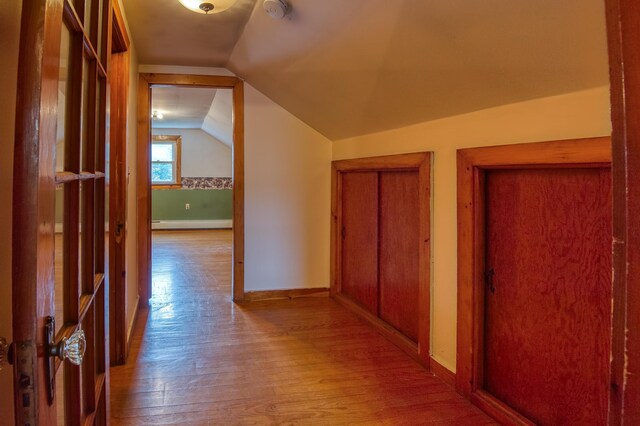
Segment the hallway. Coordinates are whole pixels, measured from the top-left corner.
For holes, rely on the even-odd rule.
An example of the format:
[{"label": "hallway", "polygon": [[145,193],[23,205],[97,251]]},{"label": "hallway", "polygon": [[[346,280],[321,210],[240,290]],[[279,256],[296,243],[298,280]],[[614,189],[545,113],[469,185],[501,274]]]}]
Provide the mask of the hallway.
[{"label": "hallway", "polygon": [[153,296],[150,310],[141,312],[133,333],[131,351],[127,365],[111,369],[111,425],[176,424],[185,425],[230,424],[323,424],[400,424],[475,425],[494,424],[491,420],[438,379],[431,376],[421,367],[370,327],[328,298],[306,298],[233,304],[230,297],[231,249],[231,231],[166,231],[153,233]]}]

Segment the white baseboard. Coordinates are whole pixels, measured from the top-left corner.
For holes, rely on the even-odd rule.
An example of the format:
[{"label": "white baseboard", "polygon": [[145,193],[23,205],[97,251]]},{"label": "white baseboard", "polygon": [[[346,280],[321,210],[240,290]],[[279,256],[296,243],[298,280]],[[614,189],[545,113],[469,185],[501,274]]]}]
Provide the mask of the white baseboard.
[{"label": "white baseboard", "polygon": [[152,221],[152,230],[161,229],[228,229],[232,228],[232,220],[166,220],[161,221]]}]

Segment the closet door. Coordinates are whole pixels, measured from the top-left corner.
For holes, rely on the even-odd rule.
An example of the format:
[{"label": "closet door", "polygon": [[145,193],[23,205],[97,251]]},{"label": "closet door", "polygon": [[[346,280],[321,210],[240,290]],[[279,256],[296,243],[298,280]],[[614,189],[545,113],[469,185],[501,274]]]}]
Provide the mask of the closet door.
[{"label": "closet door", "polygon": [[419,176],[417,171],[393,171],[389,172],[381,172],[379,178],[379,301],[379,317],[416,342],[418,341],[419,309],[419,255],[420,251],[419,230]]},{"label": "closet door", "polygon": [[546,425],[581,424],[607,424],[607,415],[611,314],[611,170],[607,168],[571,168],[492,170],[486,173],[486,255],[487,289],[485,293],[484,354],[484,386],[487,391],[537,424]]},{"label": "closet door", "polygon": [[349,172],[342,175],[342,227],[341,231],[342,239],[342,275],[341,286],[342,293],[358,303],[374,314],[378,315],[378,172]]}]

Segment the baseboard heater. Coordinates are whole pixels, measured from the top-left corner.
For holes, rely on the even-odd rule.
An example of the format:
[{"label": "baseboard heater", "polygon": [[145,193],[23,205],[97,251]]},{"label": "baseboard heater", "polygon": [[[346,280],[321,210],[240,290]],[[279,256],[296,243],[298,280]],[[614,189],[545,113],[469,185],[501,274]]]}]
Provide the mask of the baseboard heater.
[{"label": "baseboard heater", "polygon": [[173,229],[232,229],[232,220],[227,220],[152,220],[152,230]]}]

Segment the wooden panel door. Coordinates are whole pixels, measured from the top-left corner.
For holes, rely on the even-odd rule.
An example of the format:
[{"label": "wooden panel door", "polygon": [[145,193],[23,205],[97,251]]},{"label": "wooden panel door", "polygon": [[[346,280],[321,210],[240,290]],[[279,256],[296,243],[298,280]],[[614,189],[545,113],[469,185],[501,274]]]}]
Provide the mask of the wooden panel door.
[{"label": "wooden panel door", "polygon": [[[14,180],[13,298],[15,402],[17,424],[57,425],[107,424],[107,382],[105,270],[105,180],[107,116],[107,75],[106,66],[111,24],[111,2],[107,0],[34,0],[23,2],[19,67]],[[80,366],[51,356],[44,325],[53,324],[53,343],[85,333],[86,349]]]},{"label": "wooden panel door", "polygon": [[342,179],[342,269],[341,292],[358,303],[374,314],[378,316],[378,172],[350,172],[343,174]]},{"label": "wooden panel door", "polygon": [[418,171],[389,171],[380,173],[379,180],[379,234],[379,260],[380,318],[394,327],[415,342],[418,341],[419,309],[419,273],[420,235],[419,176]]},{"label": "wooden panel door", "polygon": [[556,168],[493,170],[486,172],[486,271],[484,345],[484,389],[536,423],[544,425],[581,424],[606,424],[607,416],[611,313],[611,176],[608,168]]}]

